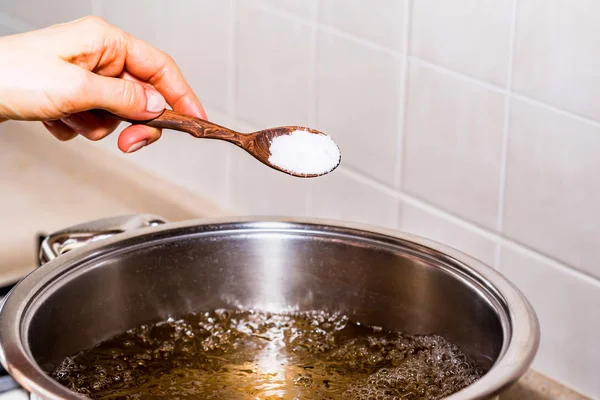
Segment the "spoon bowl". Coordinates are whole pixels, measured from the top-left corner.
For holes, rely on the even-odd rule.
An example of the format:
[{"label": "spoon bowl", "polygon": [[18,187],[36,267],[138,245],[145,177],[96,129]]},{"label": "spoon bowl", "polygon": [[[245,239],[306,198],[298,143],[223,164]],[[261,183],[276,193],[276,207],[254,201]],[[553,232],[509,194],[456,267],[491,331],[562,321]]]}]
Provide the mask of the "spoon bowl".
[{"label": "spoon bowl", "polygon": [[320,173],[303,173],[287,169],[273,163],[269,160],[271,156],[271,144],[275,138],[290,135],[295,132],[300,131],[318,135],[329,136],[317,130],[298,126],[285,126],[266,129],[251,133],[241,133],[205,120],[183,114],[170,110],[165,110],[161,115],[151,120],[143,121],[128,121],[137,124],[141,124],[161,129],[170,129],[185,132],[196,138],[216,139],[229,142],[243,149],[265,165],[279,171],[296,177],[307,178],[322,176],[334,170],[340,164],[341,155],[334,167]]},{"label": "spoon bowl", "polygon": [[333,171],[340,163],[341,157],[338,159],[337,164],[330,169],[321,173],[302,173],[285,168],[270,161],[271,154],[271,144],[275,138],[289,135],[297,131],[307,132],[316,135],[329,136],[324,133],[311,128],[296,126],[282,126],[259,131],[248,134],[252,138],[245,150],[266,165],[281,172],[298,177],[309,178],[321,176]]}]

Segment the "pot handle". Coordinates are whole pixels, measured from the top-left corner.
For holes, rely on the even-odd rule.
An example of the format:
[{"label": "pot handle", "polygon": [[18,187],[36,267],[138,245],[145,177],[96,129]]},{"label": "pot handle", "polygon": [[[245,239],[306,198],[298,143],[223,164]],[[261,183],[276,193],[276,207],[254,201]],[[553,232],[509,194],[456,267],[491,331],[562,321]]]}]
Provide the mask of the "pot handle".
[{"label": "pot handle", "polygon": [[134,229],[156,226],[167,222],[166,220],[158,216],[147,214],[139,214],[137,215],[131,215],[112,217],[84,223],[67,228],[54,233],[45,238],[40,246],[39,259],[41,265],[69,251],[95,241],[101,240],[112,236],[121,233]]}]

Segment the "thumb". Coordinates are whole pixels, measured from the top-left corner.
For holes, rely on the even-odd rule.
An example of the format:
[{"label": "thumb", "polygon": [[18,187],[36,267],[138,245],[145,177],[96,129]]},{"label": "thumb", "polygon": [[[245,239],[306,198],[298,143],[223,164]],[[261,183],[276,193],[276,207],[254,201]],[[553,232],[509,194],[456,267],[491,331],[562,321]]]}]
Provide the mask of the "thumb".
[{"label": "thumb", "polygon": [[88,100],[91,104],[91,108],[102,109],[122,117],[134,120],[145,120],[154,118],[159,114],[163,112],[166,106],[165,98],[155,89],[150,85],[146,85],[136,81],[127,79],[109,77],[93,74],[88,90],[86,90],[86,95],[91,96]]}]

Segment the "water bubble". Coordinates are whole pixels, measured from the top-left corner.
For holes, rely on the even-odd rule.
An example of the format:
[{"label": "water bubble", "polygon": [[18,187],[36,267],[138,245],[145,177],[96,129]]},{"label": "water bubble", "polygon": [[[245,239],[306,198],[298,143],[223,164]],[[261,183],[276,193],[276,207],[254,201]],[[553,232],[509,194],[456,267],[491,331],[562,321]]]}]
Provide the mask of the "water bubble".
[{"label": "water bubble", "polygon": [[413,336],[362,325],[344,315],[322,311],[276,314],[253,311],[216,310],[165,321],[132,329],[78,355],[66,359],[51,375],[64,385],[92,399],[156,399],[161,398],[180,399],[196,397],[209,398],[239,398],[242,393],[251,398],[280,397],[284,392],[286,398],[373,399],[387,400],[400,399],[441,399],[476,381],[483,374],[456,346],[435,335]]}]

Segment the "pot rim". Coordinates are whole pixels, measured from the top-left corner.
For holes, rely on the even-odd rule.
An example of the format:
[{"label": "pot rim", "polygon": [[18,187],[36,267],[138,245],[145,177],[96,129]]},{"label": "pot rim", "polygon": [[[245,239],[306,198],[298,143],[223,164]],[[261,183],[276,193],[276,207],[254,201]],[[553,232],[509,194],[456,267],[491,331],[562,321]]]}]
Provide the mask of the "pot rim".
[{"label": "pot rim", "polygon": [[33,358],[24,339],[27,313],[31,303],[50,283],[58,279],[71,268],[115,250],[120,242],[138,237],[196,227],[200,228],[221,227],[228,227],[232,230],[239,230],[244,228],[291,231],[301,229],[341,230],[381,240],[386,238],[415,245],[422,250],[429,249],[441,253],[461,268],[461,272],[476,280],[480,287],[497,299],[502,306],[497,311],[502,322],[504,333],[503,346],[498,358],[489,371],[479,380],[446,398],[450,400],[483,399],[495,396],[514,384],[529,368],[538,349],[540,337],[539,323],[533,307],[517,287],[496,270],[480,261],[457,250],[434,241],[400,231],[357,223],[351,223],[327,219],[279,217],[221,217],[167,223],[162,225],[125,232],[71,251],[51,261],[30,273],[10,291],[0,307],[0,362],[19,384],[30,392],[49,400],[70,399],[84,399],[85,397],[74,393],[54,380],[41,369]]}]

